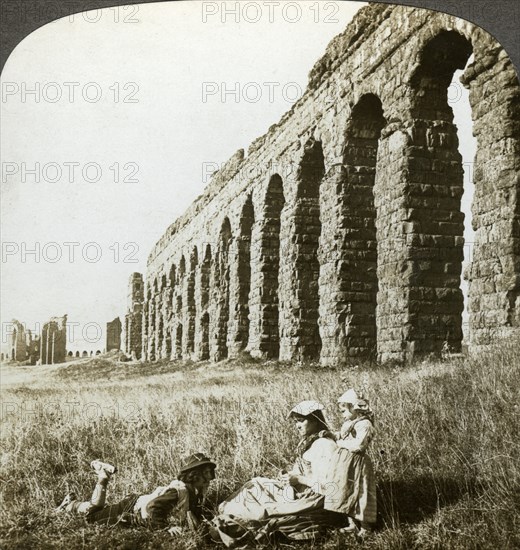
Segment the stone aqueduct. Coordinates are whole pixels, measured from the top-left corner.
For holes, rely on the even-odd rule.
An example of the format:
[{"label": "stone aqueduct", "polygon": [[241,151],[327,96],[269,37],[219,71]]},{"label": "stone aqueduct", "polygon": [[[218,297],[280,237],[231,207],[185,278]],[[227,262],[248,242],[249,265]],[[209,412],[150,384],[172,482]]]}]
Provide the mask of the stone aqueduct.
[{"label": "stone aqueduct", "polygon": [[474,169],[473,224],[476,236],[471,265],[465,275],[469,282],[470,349],[476,350],[494,340],[520,333],[520,89],[517,74],[505,51],[488,33],[466,21],[429,10],[374,4],[361,10],[344,32],[330,43],[324,56],[313,66],[305,95],[267,133],[251,143],[246,157],[241,149],[214,176],[205,191],[166,232],[149,255],[142,318],[142,354],[145,359],[183,358],[220,360],[247,351],[253,356],[295,360],[318,360],[325,365],[363,358],[400,361],[441,350],[446,341],[453,350],[461,349],[463,298],[460,283],[463,255],[463,168],[452,111],[446,93],[456,69],[464,68],[472,52],[475,60],[466,68],[462,81],[468,89],[478,147]]}]

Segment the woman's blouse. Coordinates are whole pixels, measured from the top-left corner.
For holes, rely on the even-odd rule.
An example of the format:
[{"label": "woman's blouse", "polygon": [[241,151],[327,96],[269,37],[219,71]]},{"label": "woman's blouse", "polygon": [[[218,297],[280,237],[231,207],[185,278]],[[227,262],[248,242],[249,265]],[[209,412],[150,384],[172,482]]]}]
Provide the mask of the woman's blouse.
[{"label": "woman's blouse", "polygon": [[328,476],[329,462],[337,447],[336,443],[332,439],[326,438],[320,438],[315,440],[311,447],[304,452],[302,456],[305,471],[303,473],[312,483],[310,486],[314,491],[323,494],[326,489],[326,485],[328,481]]}]

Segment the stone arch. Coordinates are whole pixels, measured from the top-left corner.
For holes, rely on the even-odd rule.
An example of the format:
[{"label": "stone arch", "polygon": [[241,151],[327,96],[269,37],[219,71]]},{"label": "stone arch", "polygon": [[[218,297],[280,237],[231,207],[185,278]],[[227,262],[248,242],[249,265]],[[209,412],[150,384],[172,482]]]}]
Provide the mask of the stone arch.
[{"label": "stone arch", "polygon": [[[323,150],[321,142],[311,138],[305,143],[304,152],[298,168],[296,176],[297,180],[296,199],[319,199],[320,187],[325,171]],[[313,211],[310,215],[314,218],[317,214]]]},{"label": "stone arch", "polygon": [[[149,326],[149,302],[145,301],[143,305],[142,312],[141,316],[137,315],[135,326],[136,326],[136,331],[140,330],[137,327],[139,324],[141,328],[141,334],[139,340],[139,347],[141,350],[142,357],[147,360],[148,356],[148,344],[149,334],[148,330]],[[131,333],[126,329],[125,340],[125,352],[130,354],[130,347]],[[127,325],[126,320],[124,325]]]},{"label": "stone arch", "polygon": [[278,358],[280,351],[279,318],[279,286],[281,213],[285,203],[283,180],[279,174],[273,174],[270,178],[268,183],[260,219],[255,222],[252,229],[251,262],[254,269],[251,274],[250,306],[250,329],[249,348],[251,355],[261,357]]},{"label": "stone arch", "polygon": [[456,69],[464,69],[473,49],[471,43],[466,37],[455,31],[442,30],[425,44],[418,54],[419,59],[418,64],[412,72],[410,79],[410,87],[416,92],[413,97],[411,109],[411,116],[420,120],[446,120],[450,123],[453,119],[453,112],[448,103],[448,87],[451,82]]},{"label": "stone arch", "polygon": [[186,275],[185,292],[185,307],[184,324],[186,327],[186,339],[184,353],[189,356],[194,353],[195,345],[195,322],[196,314],[195,291],[195,274],[198,263],[198,251],[196,245],[190,254],[189,263],[189,267]]},{"label": "stone arch", "polygon": [[251,238],[253,225],[255,220],[253,203],[251,194],[246,200],[241,210],[239,222],[239,231],[235,249],[236,259],[235,269],[236,271],[236,286],[235,290],[236,300],[232,314],[233,317],[232,338],[231,344],[234,355],[246,349],[249,341],[249,330],[250,326],[249,315],[249,297],[251,286]]},{"label": "stone arch", "polygon": [[205,312],[201,318],[201,340],[200,351],[199,356],[201,360],[205,360],[209,359],[210,355],[209,342],[209,332],[210,320],[208,312]]},{"label": "stone arch", "polygon": [[198,359],[205,360],[209,359],[209,335],[210,333],[209,328],[210,318],[208,309],[210,304],[211,282],[211,245],[207,243],[203,243],[201,249],[201,260],[198,265],[196,281],[196,320],[195,343],[195,355]]},{"label": "stone arch", "polygon": [[214,266],[213,274],[213,295],[215,315],[214,321],[215,325],[213,333],[214,337],[212,348],[212,353],[214,361],[219,361],[228,357],[228,350],[227,339],[229,320],[229,297],[230,275],[230,262],[229,253],[232,237],[231,226],[229,218],[225,217],[221,225]]},{"label": "stone arch", "polygon": [[149,360],[154,361],[157,359],[160,353],[160,349],[158,346],[159,336],[158,327],[160,303],[160,298],[158,292],[158,278],[155,276],[153,283],[153,295],[150,304],[149,327],[148,340]]},{"label": "stone arch", "polygon": [[346,229],[340,243],[340,256],[337,268],[340,281],[340,298],[337,305],[339,316],[339,338],[343,339],[340,345],[347,357],[359,357],[375,359],[377,352],[377,338],[376,315],[378,285],[377,264],[376,211],[374,193],[374,188],[379,140],[385,123],[382,104],[378,96],[369,93],[361,96],[353,108],[345,132],[345,144],[342,158],[345,176],[340,199],[342,205],[341,224]]},{"label": "stone arch", "polygon": [[183,327],[182,323],[178,323],[176,328],[175,349],[175,359],[182,359],[183,356],[182,351],[183,331]]},{"label": "stone arch", "polygon": [[148,359],[151,361],[155,361],[156,357],[156,341],[157,337],[156,330],[156,307],[155,300],[152,300],[149,304],[149,320],[148,343]]},{"label": "stone arch", "polygon": [[163,358],[163,346],[164,342],[165,330],[163,315],[160,313],[158,314],[157,333],[157,337],[156,352],[158,358]]},{"label": "stone arch", "polygon": [[186,271],[186,262],[185,257],[186,256],[182,255],[179,265],[179,282],[182,281]]},{"label": "stone arch", "polygon": [[185,257],[183,254],[179,261],[179,266],[177,270],[177,276],[175,294],[172,298],[174,301],[173,316],[177,323],[184,323],[184,308],[186,304],[185,298],[186,298],[185,284],[186,262]]},{"label": "stone arch", "polygon": [[[471,251],[472,261],[464,276],[468,282],[469,342],[475,352],[479,346],[493,343],[497,337],[503,337],[514,327],[520,327],[520,292],[517,244],[520,234],[518,228],[519,198],[518,160],[520,153],[520,134],[518,128],[520,117],[520,89],[517,72],[497,43],[476,33],[466,32],[466,38],[453,31],[441,31],[421,49],[417,67],[409,83],[415,93],[414,114],[427,119],[431,125],[439,125],[439,118],[447,128],[440,145],[434,144],[449,159],[449,152],[453,161],[450,179],[454,181],[451,185],[463,195],[464,189],[458,182],[456,171],[460,162],[451,150],[456,148],[457,137],[451,109],[447,102],[446,83],[455,70],[463,68],[474,46],[474,61],[467,66],[460,80],[468,88],[473,124],[473,135],[478,140],[473,172],[473,191],[471,223],[474,233]],[[450,278],[444,284],[442,301],[451,303],[453,312],[440,311],[446,319],[444,331],[451,336],[455,331],[455,336],[444,340],[452,349],[458,350],[458,318],[455,311],[462,298],[456,295],[456,285]],[[446,269],[454,279],[460,271],[460,259],[453,254],[446,259]],[[450,222],[462,224],[463,214],[458,212],[455,205],[447,204],[442,208],[453,211]],[[442,68],[440,77],[435,80],[434,63],[439,63]],[[461,240],[459,227],[454,227],[449,236]],[[451,245],[446,238],[440,249],[444,251]],[[438,195],[438,200],[447,201],[443,195]],[[441,223],[437,216],[432,223]],[[440,138],[431,132],[430,138]],[[509,276],[502,276],[505,270]],[[430,104],[425,104],[429,96]]]},{"label": "stone arch", "polygon": [[321,352],[322,344],[319,326],[319,285],[320,263],[318,253],[321,231],[320,206],[320,188],[325,172],[324,156],[321,142],[311,138],[305,143],[303,154],[296,173],[296,195],[293,203],[287,206],[285,221],[288,231],[286,240],[283,246],[285,259],[284,266],[284,305],[282,309],[283,325],[280,355],[280,359],[318,359]]},{"label": "stone arch", "polygon": [[80,357],[80,353],[79,350],[75,352],[75,357],[78,358]]},{"label": "stone arch", "polygon": [[166,360],[171,358],[172,350],[172,346],[171,331],[166,326],[165,331],[165,335],[164,337],[165,341],[164,345],[165,351],[165,356]]},{"label": "stone arch", "polygon": [[201,311],[206,310],[209,304],[210,294],[211,264],[212,253],[211,250],[211,245],[206,243],[204,257],[201,266]]},{"label": "stone arch", "polygon": [[410,262],[411,273],[410,280],[413,297],[409,304],[409,328],[406,340],[413,343],[413,354],[441,353],[446,342],[453,351],[461,351],[462,329],[463,296],[460,284],[463,255],[464,215],[461,211],[461,199],[464,192],[462,158],[458,148],[457,128],[453,123],[453,111],[448,102],[448,89],[456,69],[464,68],[472,52],[472,44],[458,32],[445,30],[440,32],[426,43],[419,53],[419,64],[413,71],[410,79],[411,101],[410,113],[413,121],[413,143],[407,155],[408,173],[408,220],[418,241],[413,250],[422,260]]}]

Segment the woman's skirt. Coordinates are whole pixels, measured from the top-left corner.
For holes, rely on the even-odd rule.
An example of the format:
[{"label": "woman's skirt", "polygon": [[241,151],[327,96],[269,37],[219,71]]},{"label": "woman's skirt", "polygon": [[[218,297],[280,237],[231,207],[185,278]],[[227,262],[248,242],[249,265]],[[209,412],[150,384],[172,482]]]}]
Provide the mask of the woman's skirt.
[{"label": "woman's skirt", "polygon": [[331,459],[327,483],[327,489],[324,502],[324,509],[346,514],[364,523],[375,523],[377,511],[376,490],[375,476],[371,459],[366,453],[353,453],[346,449],[338,448]]},{"label": "woman's skirt", "polygon": [[274,516],[298,514],[323,507],[324,496],[308,490],[300,494],[296,493],[293,487],[285,484],[275,479],[256,477],[247,482],[237,491],[219,505],[219,514],[232,516],[247,520],[261,520]]},{"label": "woman's skirt", "polygon": [[346,515],[324,509],[324,496],[309,489],[301,493],[296,493],[293,487],[285,485],[278,480],[266,478],[255,478],[249,481],[236,492],[219,505],[219,514],[212,522],[212,534],[229,548],[245,548],[254,543],[266,543],[280,536],[290,540],[314,540],[325,534],[328,529],[340,527],[347,524]]}]

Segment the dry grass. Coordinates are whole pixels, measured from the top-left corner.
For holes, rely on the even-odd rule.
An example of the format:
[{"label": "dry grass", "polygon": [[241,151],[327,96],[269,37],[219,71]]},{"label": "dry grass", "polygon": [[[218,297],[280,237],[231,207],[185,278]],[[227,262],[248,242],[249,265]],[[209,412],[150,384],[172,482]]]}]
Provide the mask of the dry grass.
[{"label": "dry grass", "polygon": [[[219,477],[209,498],[214,504],[253,475],[270,475],[290,460],[297,438],[285,415],[293,404],[303,399],[318,398],[326,404],[330,423],[338,427],[340,420],[333,403],[348,384],[365,385],[377,414],[377,436],[371,451],[377,469],[380,513],[378,530],[363,546],[370,549],[451,549],[520,548],[520,492],[519,393],[520,345],[509,345],[472,359],[422,363],[408,368],[334,369],[253,361],[246,357],[216,365],[183,363],[127,364],[101,358],[49,367],[2,367],[2,465],[1,548],[192,549],[205,546],[197,539],[174,541],[166,534],[141,530],[87,526],[80,518],[54,515],[53,509],[66,492],[66,483],[79,494],[88,496],[94,481],[87,462],[98,456],[117,463],[121,469],[111,485],[109,499],[115,500],[131,492],[146,492],[174,477],[180,456],[200,449],[217,460]],[[353,547],[358,543],[335,533],[325,542],[314,547],[327,549]]]}]

